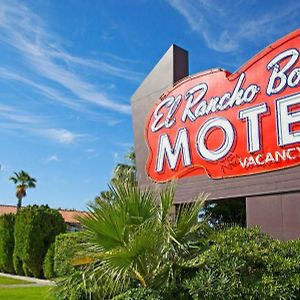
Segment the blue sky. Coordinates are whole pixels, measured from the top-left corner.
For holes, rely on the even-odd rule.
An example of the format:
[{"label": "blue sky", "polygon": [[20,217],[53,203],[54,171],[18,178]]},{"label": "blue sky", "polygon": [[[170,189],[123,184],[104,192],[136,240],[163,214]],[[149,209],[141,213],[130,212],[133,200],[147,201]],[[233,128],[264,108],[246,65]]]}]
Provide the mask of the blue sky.
[{"label": "blue sky", "polygon": [[8,179],[14,171],[25,170],[37,179],[37,187],[28,191],[24,204],[48,204],[52,207],[84,209],[87,202],[92,200],[100,191],[105,189],[116,163],[124,160],[124,156],[133,144],[133,132],[131,118],[130,97],[148,73],[173,42],[188,50],[190,59],[190,74],[211,68],[221,67],[233,72],[259,51],[277,39],[298,28],[300,23],[300,1],[268,1],[166,0],[89,1],[71,0],[38,0],[26,1],[0,0],[0,165],[0,204],[15,204],[15,187]]}]

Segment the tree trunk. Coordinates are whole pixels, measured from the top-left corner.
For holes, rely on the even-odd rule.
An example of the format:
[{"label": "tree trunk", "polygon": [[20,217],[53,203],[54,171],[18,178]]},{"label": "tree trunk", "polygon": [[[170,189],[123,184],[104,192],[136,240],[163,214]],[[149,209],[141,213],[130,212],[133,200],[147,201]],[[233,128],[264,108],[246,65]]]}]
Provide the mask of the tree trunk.
[{"label": "tree trunk", "polygon": [[22,198],[18,198],[17,207],[17,211],[21,208],[22,202]]}]

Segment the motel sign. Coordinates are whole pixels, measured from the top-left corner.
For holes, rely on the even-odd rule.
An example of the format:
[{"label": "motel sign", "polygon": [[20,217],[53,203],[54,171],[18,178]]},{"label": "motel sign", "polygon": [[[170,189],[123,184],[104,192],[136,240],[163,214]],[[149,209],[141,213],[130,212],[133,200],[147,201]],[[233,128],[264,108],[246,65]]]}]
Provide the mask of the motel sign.
[{"label": "motel sign", "polygon": [[146,173],[153,180],[157,182],[165,182],[175,178],[181,178],[207,174],[212,179],[232,177],[269,172],[298,165],[300,164],[300,31],[297,30],[274,43],[259,53],[233,74],[221,69],[215,69],[199,73],[185,78],[163,93],[149,113],[145,127],[145,136],[149,151],[146,167]]}]

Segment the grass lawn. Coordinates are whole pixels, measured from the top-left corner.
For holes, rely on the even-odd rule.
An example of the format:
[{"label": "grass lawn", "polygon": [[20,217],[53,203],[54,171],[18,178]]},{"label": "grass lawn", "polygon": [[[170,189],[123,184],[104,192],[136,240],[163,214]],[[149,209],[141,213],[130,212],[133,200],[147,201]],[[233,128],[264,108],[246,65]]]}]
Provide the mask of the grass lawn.
[{"label": "grass lawn", "polygon": [[49,287],[47,286],[39,286],[35,287],[27,287],[5,288],[0,288],[0,300],[54,300],[54,298],[49,291]]},{"label": "grass lawn", "polygon": [[32,282],[17,279],[1,276],[0,277],[0,285],[4,285],[17,284],[29,284]]}]

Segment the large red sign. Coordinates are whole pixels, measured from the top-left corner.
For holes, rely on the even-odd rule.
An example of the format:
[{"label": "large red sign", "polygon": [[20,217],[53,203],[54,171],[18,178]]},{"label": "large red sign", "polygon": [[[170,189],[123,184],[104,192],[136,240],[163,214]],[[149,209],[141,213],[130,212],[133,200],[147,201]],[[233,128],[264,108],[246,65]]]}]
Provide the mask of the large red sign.
[{"label": "large red sign", "polygon": [[206,174],[212,178],[222,178],[254,174],[282,169],[300,164],[300,33],[299,29],[271,45],[258,54],[248,62],[239,70],[233,74],[221,69],[215,69],[193,75],[178,83],[161,96],[150,113],[146,123],[145,133],[149,151],[146,167],[147,174],[155,181],[162,182],[177,178]]}]

